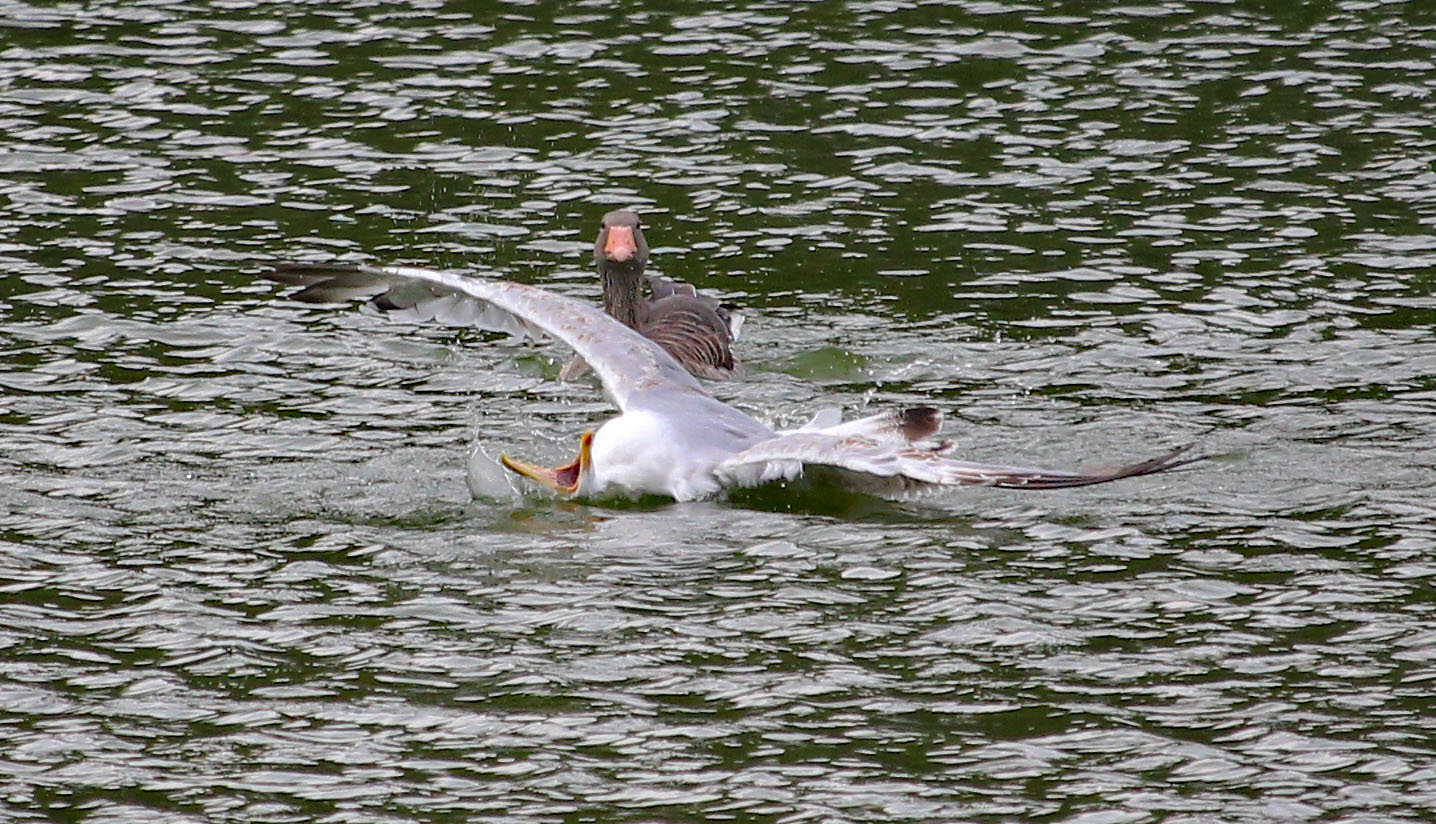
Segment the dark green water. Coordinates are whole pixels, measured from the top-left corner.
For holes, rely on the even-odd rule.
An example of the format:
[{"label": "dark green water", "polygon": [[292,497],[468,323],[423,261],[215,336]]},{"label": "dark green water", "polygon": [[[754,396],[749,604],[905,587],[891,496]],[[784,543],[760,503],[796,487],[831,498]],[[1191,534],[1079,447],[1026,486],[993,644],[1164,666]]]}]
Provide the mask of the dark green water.
[{"label": "dark green water", "polygon": [[[0,820],[78,822],[675,821],[800,822],[1385,822],[1436,817],[1433,435],[1436,431],[1436,62],[1436,16],[1421,3],[875,3],[759,4],[0,3],[0,779]],[[1192,472],[1056,494],[966,490],[920,504],[773,489],[701,504],[586,507],[512,491],[484,454],[559,457],[606,409],[594,388],[555,381],[566,352],[498,345],[481,335],[287,303],[250,277],[265,260],[373,260],[463,267],[595,298],[589,257],[599,215],[618,204],[644,212],[657,269],[751,307],[741,351],[753,379],[714,391],[750,412],[790,425],[833,403],[850,412],[921,402],[940,406],[964,457],[1069,467],[1139,457],[1187,440],[1223,457]]]}]

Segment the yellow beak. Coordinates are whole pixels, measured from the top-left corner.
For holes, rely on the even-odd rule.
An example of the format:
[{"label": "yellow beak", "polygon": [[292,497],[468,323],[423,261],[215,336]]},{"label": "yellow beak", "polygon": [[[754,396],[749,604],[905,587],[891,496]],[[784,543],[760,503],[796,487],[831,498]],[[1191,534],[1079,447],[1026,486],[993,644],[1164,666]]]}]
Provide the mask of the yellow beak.
[{"label": "yellow beak", "polygon": [[582,434],[577,457],[571,463],[551,468],[512,459],[505,455],[500,455],[500,461],[507,469],[537,482],[548,489],[570,497],[577,493],[584,470],[591,464],[591,449],[594,433],[590,430]]}]

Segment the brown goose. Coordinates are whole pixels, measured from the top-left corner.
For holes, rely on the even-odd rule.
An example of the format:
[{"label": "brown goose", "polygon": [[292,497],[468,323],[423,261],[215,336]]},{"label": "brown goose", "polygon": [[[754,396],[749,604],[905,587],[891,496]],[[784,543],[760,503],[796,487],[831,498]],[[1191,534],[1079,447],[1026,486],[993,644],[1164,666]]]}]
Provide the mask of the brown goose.
[{"label": "brown goose", "polygon": [[[640,294],[649,252],[638,214],[627,210],[616,210],[604,215],[595,245],[595,259],[602,283],[604,308],[611,316],[657,343],[694,376],[715,380],[742,379],[745,371],[730,349],[742,326],[742,316],[731,306],[697,293],[693,286],[654,276],[647,276],[653,296],[647,299]],[[577,354],[562,369],[560,378],[567,381],[582,375],[589,367]]]}]

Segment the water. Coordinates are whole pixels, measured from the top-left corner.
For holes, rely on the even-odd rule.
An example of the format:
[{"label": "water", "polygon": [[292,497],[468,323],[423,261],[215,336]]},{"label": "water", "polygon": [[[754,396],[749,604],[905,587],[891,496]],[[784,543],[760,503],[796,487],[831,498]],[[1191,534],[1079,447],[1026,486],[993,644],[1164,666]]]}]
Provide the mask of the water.
[{"label": "water", "polygon": [[[0,4],[0,426],[4,432],[0,567],[0,819],[18,821],[1100,821],[1429,821],[1435,797],[1432,450],[1436,394],[1433,16],[1417,3],[1258,4],[892,3],[414,5]],[[480,473],[478,501],[465,482],[472,452],[558,459],[606,410],[593,388],[554,380],[566,353],[285,302],[250,276],[269,260],[372,260],[462,266],[594,299],[589,250],[600,214],[617,204],[644,212],[656,269],[751,308],[741,350],[753,379],[715,392],[764,419],[790,425],[835,402],[850,412],[922,402],[942,407],[963,456],[1068,467],[1142,456],[1187,440],[1220,457],[1189,473],[1046,495],[971,489],[922,503],[892,504],[819,490],[760,490],[729,501],[596,507],[557,502]]]}]

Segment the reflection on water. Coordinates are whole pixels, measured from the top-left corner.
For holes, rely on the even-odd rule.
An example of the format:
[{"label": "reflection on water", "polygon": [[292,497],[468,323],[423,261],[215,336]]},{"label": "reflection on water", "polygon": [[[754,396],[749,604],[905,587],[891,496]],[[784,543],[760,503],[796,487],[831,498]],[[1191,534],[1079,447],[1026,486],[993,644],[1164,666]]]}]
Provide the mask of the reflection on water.
[{"label": "reflection on water", "polygon": [[[204,6],[166,4],[7,5],[0,44],[0,418],[5,476],[0,522],[0,796],[6,819],[111,821],[642,820],[706,817],[753,821],[1148,821],[1425,820],[1436,806],[1430,713],[1433,381],[1432,25],[1414,4],[759,4],[632,7],[503,4],[487,11],[353,4]],[[656,269],[751,307],[742,345],[753,379],[714,392],[766,420],[793,425],[823,406],[942,405],[962,455],[1063,466],[1103,463],[1192,439],[1222,457],[1189,473],[1046,495],[970,489],[926,503],[889,504],[805,484],[690,505],[577,506],[514,490],[500,473],[465,484],[474,450],[556,459],[606,408],[592,387],[555,381],[564,353],[282,302],[246,276],[266,259],[370,259],[461,266],[595,298],[589,245],[599,214],[618,203],[646,213]]]}]

